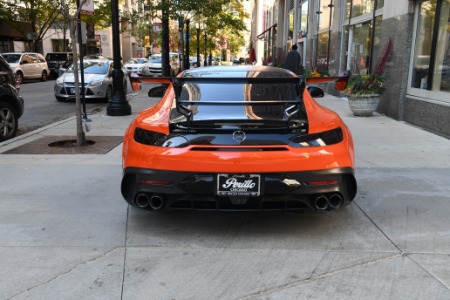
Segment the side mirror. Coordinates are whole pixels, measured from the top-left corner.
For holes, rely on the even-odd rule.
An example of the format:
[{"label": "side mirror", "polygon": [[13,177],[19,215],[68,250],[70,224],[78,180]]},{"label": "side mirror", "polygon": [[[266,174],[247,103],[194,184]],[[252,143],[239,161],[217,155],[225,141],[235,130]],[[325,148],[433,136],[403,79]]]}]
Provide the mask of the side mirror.
[{"label": "side mirror", "polygon": [[324,91],[320,88],[312,86],[308,86],[307,89],[310,94],[313,98],[320,98],[324,97]]},{"label": "side mirror", "polygon": [[25,60],[20,62],[21,65],[26,64],[28,64],[28,61]]},{"label": "side mirror", "polygon": [[148,96],[151,97],[156,97],[160,98],[163,97],[167,89],[167,85],[161,85],[163,86],[158,86],[150,89],[148,93]]}]

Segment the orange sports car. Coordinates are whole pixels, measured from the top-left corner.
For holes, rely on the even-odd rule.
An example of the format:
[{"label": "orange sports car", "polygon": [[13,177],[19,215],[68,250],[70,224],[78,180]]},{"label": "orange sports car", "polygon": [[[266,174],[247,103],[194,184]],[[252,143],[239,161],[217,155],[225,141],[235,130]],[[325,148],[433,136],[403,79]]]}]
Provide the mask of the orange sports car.
[{"label": "orange sports car", "polygon": [[357,186],[354,174],[354,151],[351,132],[336,113],[318,104],[313,98],[324,96],[323,90],[308,84],[335,79],[337,89],[345,88],[348,77],[316,78],[302,78],[284,69],[260,66],[240,66],[224,67],[218,66],[188,70],[173,78],[138,78],[129,76],[133,89],[138,90],[142,81],[158,82],[162,85],[150,89],[149,96],[160,96],[161,100],[155,105],[139,113],[126,131],[123,146],[123,175],[121,191],[126,201],[133,206],[150,211],[170,209],[237,210],[301,210],[310,209],[321,212],[335,210],[351,202],[356,194]]}]

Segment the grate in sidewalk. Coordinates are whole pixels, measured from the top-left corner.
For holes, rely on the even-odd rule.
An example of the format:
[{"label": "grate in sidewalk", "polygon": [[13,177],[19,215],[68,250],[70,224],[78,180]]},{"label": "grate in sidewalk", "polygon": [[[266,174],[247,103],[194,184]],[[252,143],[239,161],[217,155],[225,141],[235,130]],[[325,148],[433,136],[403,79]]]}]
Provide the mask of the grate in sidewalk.
[{"label": "grate in sidewalk", "polygon": [[114,148],[118,146],[123,140],[123,136],[87,136],[86,139],[88,145],[83,147],[77,147],[74,145],[76,141],[76,137],[72,136],[47,136],[1,153],[4,154],[106,154]]}]

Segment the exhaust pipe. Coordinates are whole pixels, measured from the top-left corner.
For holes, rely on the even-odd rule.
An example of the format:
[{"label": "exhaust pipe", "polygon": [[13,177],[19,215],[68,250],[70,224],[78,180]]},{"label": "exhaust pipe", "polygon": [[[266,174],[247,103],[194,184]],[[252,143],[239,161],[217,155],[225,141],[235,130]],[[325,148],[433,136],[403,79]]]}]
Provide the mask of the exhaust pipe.
[{"label": "exhaust pipe", "polygon": [[157,210],[161,210],[164,204],[164,199],[161,197],[157,195],[153,195],[150,199],[149,204],[150,208],[157,211]]},{"label": "exhaust pipe", "polygon": [[329,204],[332,209],[336,209],[340,208],[343,204],[343,198],[338,194],[334,194],[329,197]]},{"label": "exhaust pipe", "polygon": [[145,208],[149,206],[149,204],[150,200],[148,195],[144,193],[140,193],[136,196],[135,201],[135,203],[138,207],[143,208]]},{"label": "exhaust pipe", "polygon": [[329,206],[329,202],[328,198],[324,195],[321,195],[314,199],[314,205],[316,209],[316,210],[321,211],[325,211]]}]

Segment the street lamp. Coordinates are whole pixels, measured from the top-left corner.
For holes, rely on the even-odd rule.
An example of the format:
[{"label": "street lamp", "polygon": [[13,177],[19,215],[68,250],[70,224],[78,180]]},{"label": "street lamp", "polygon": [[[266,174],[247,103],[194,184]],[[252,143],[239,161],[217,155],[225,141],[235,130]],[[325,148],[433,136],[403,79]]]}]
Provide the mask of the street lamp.
[{"label": "street lamp", "polygon": [[107,107],[107,116],[120,116],[131,115],[131,107],[126,99],[123,82],[124,74],[121,68],[121,57],[120,40],[119,21],[119,17],[118,0],[111,0],[112,24],[112,31],[113,53],[113,64],[114,68],[112,73],[113,83],[113,93],[112,98]]},{"label": "street lamp", "polygon": [[[150,21],[148,20],[147,19],[146,23],[148,31],[148,54],[151,55],[151,30]],[[147,43],[145,46],[147,47]]]},{"label": "street lamp", "polygon": [[187,18],[185,22],[186,24],[186,47],[185,64],[185,70],[190,69],[190,65],[189,54],[190,56],[189,49],[189,33],[190,27],[189,29],[190,19]]},{"label": "street lamp", "polygon": [[200,67],[200,23],[198,22],[196,23],[197,37],[197,67]]},{"label": "street lamp", "polygon": [[179,41],[179,45],[180,61],[179,61],[181,69],[184,70],[185,70],[184,61],[184,43],[183,34],[184,22],[184,18],[181,16],[178,17],[179,27],[179,35],[178,37]]},{"label": "street lamp", "polygon": [[207,36],[206,27],[204,30],[204,66],[207,66],[208,65],[207,60]]}]

